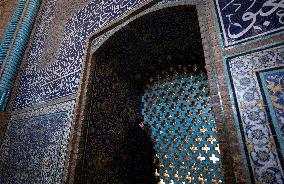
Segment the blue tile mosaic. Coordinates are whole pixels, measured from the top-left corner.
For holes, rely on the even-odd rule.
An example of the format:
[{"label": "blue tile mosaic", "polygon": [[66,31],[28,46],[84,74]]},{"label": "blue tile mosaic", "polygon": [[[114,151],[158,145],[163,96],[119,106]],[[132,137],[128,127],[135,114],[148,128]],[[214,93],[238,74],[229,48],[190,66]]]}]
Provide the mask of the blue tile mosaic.
[{"label": "blue tile mosaic", "polygon": [[217,5],[219,21],[220,21],[220,27],[222,30],[223,37],[225,46],[229,46],[241,43],[255,38],[264,35],[271,34],[276,32],[283,31],[284,27],[284,4],[283,0],[252,0],[248,1],[240,0],[215,0],[216,5]]},{"label": "blue tile mosaic", "polygon": [[283,165],[281,165],[283,156],[279,150],[279,149],[268,119],[269,115],[265,107],[259,82],[257,76],[258,72],[264,70],[276,68],[284,66],[284,45],[270,48],[227,58],[226,60],[226,64],[229,74],[230,81],[232,86],[232,90],[237,111],[236,117],[236,121],[238,121],[246,148],[249,160],[256,183],[284,183]]},{"label": "blue tile mosaic", "polygon": [[[53,18],[54,12],[55,1],[46,1],[43,10],[40,22],[37,27],[37,29],[28,55],[26,67],[25,67],[13,106],[14,110],[23,108],[50,100],[66,96],[77,92],[79,85],[80,75],[82,67],[83,59],[87,45],[86,44],[88,36],[94,33],[104,26],[137,7],[146,2],[145,0],[125,0],[113,1],[110,0],[106,1],[98,1],[89,3],[86,7],[69,19],[65,26],[64,39],[60,47],[60,52],[57,61],[42,69],[39,65],[41,59],[41,55],[43,51],[43,46],[48,33],[50,22]],[[33,97],[36,93],[37,97]]]},{"label": "blue tile mosaic", "polygon": [[[0,164],[2,168],[0,176],[1,176],[3,183],[26,183],[43,182],[45,181],[44,177],[50,177],[49,175],[53,175],[58,174],[56,173],[49,173],[45,176],[43,175],[42,170],[43,167],[51,168],[54,167],[58,167],[58,161],[54,160],[52,155],[58,155],[60,150],[59,145],[56,143],[62,139],[62,132],[64,124],[67,120],[66,119],[66,115],[62,114],[55,114],[41,117],[37,117],[29,119],[12,121],[10,123],[11,125],[9,130],[7,133],[12,136],[5,140],[7,143],[9,140],[9,149],[5,150],[4,154],[1,157],[2,164]],[[9,160],[11,162],[2,162]],[[3,147],[5,148],[5,144]]]},{"label": "blue tile mosaic", "polygon": [[[67,21],[64,31],[64,38],[60,46],[60,51],[56,61],[46,67],[42,67],[40,63],[43,62],[41,57],[44,50],[44,44],[47,38],[49,27],[54,16],[56,1],[52,0],[45,2],[42,14],[41,13],[39,24],[37,25],[35,34],[28,54],[27,61],[14,102],[13,107],[14,110],[21,109],[50,100],[76,93],[78,89],[84,55],[86,54],[87,42],[88,37],[96,32],[101,28],[112,22],[116,19],[124,15],[147,2],[146,0],[131,0],[107,1],[91,2]],[[169,0],[165,2],[171,2],[174,0]],[[35,99],[34,94],[38,94]]]},{"label": "blue tile mosaic", "polygon": [[[63,181],[67,158],[66,157],[72,124],[75,105],[75,101],[71,101],[35,110],[32,112],[27,112],[15,115],[12,115],[5,137],[0,149],[0,183],[11,184],[50,183],[62,183]],[[62,112],[57,112],[59,108]]]}]

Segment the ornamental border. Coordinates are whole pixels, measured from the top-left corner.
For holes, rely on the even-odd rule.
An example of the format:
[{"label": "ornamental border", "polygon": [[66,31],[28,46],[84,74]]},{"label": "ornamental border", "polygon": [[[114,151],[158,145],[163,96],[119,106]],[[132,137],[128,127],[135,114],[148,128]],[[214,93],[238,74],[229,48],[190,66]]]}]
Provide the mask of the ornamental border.
[{"label": "ornamental border", "polygon": [[222,18],[220,18],[220,10],[218,0],[212,0],[212,1],[211,5],[216,9],[214,10],[213,8],[214,19],[215,23],[217,26],[217,28],[219,43],[220,44],[223,51],[229,50],[242,47],[242,46],[246,46],[250,45],[255,44],[260,41],[269,39],[274,38],[278,36],[281,36],[284,32],[284,27],[281,28],[281,27],[275,30],[270,31],[266,32],[244,39],[232,44],[227,44],[226,41],[227,43],[225,36],[223,22]]},{"label": "ornamental border", "polygon": [[[239,53],[236,53],[224,56],[225,57],[221,60],[223,61],[223,66],[225,70],[226,76],[226,84],[230,94],[230,98],[231,102],[230,106],[233,111],[233,116],[235,127],[237,127],[237,134],[238,138],[241,142],[241,144],[240,144],[244,154],[242,155],[245,157],[246,165],[249,165],[246,169],[250,176],[250,183],[254,184],[255,182],[254,178],[254,174],[251,167],[251,163],[246,146],[246,143],[242,125],[241,122],[242,122],[240,112],[238,107],[238,103],[235,90],[234,91],[234,86],[231,74],[231,71],[227,68],[229,68],[228,64],[229,66],[228,60],[231,59],[235,58],[239,56],[242,56],[260,51],[261,51],[272,48],[277,47],[284,45],[284,41],[279,41],[281,42],[272,43],[261,47],[251,48]],[[261,71],[255,71],[255,75],[257,76],[259,72],[263,71],[264,69],[259,70]],[[270,69],[279,68],[277,67],[273,67],[275,68],[267,68]],[[269,112],[265,109],[268,116]],[[281,159],[283,158],[278,158]]]}]

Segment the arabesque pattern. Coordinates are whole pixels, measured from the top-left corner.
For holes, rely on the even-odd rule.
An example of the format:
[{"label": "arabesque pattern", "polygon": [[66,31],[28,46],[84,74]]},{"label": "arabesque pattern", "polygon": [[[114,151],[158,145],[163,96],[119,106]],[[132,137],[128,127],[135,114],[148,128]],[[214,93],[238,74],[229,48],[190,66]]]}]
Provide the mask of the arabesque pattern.
[{"label": "arabesque pattern", "polygon": [[272,132],[273,127],[271,127],[268,113],[262,97],[262,92],[260,88],[260,82],[257,77],[257,74],[262,71],[273,70],[284,66],[284,45],[264,49],[227,58],[226,62],[233,91],[236,108],[239,112],[236,112],[236,122],[239,122],[240,131],[242,132],[248,159],[252,168],[252,173],[256,182],[265,183],[284,183],[284,176],[283,169],[281,165],[281,157],[282,157],[277,144],[277,136]]}]

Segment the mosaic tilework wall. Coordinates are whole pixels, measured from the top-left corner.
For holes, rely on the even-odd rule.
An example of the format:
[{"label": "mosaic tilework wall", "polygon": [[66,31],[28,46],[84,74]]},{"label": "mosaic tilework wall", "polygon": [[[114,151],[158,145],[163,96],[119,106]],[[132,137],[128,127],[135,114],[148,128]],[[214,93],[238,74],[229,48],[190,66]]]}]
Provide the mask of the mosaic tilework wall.
[{"label": "mosaic tilework wall", "polygon": [[[140,4],[143,1],[121,1],[115,2],[111,1],[96,3],[92,2],[72,18],[69,21],[66,26],[65,38],[62,47],[61,58],[65,58],[58,61],[47,67],[41,67],[41,56],[49,29],[50,22],[53,20],[54,10],[56,5],[56,1],[45,1],[45,4],[33,40],[28,56],[27,61],[21,80],[20,85],[14,105],[14,109],[17,110],[43,102],[77,92],[79,77],[81,70],[82,59],[86,45],[86,39],[89,34],[98,30],[102,26],[127,11]],[[8,129],[6,137],[6,145],[10,144],[14,133],[13,131],[20,128],[11,126]],[[34,117],[30,117],[32,123],[33,121],[35,125],[37,122],[44,121],[40,118]],[[6,164],[16,162],[15,158],[22,156],[15,153],[14,158]],[[93,27],[88,27],[92,24],[81,24],[84,22],[93,22]],[[64,107],[58,106],[57,111],[62,111]],[[65,56],[69,54],[80,54],[75,56]],[[11,170],[4,173],[10,174],[14,172]],[[13,179],[6,175],[7,181]],[[25,147],[24,142],[22,142],[19,146]],[[58,181],[51,176],[49,177],[53,181]],[[3,146],[3,149],[7,150],[11,148]],[[68,112],[68,116],[72,116],[72,112]],[[47,181],[40,177],[39,177],[38,180]],[[89,13],[94,11],[99,12],[95,14]],[[29,131],[27,130],[24,135],[29,134]],[[38,167],[37,172],[42,172]],[[25,178],[30,175],[28,172]],[[71,126],[70,119],[68,125]],[[42,154],[40,150],[37,154]],[[57,146],[62,145],[59,142]],[[13,124],[14,120],[9,123]],[[35,129],[41,128],[37,126]],[[74,42],[78,44],[73,45]],[[87,13],[88,17],[85,16]]]},{"label": "mosaic tilework wall", "polygon": [[34,39],[29,52],[25,69],[22,76],[13,107],[14,110],[23,108],[72,94],[76,93],[78,89],[81,69],[86,48],[87,37],[118,17],[126,13],[145,2],[144,0],[138,0],[124,1],[126,0],[114,1],[110,0],[108,1],[97,1],[89,3],[86,7],[73,16],[65,25],[64,38],[63,42],[61,43],[59,55],[56,61],[46,67],[39,67],[42,51],[43,53],[43,44],[48,33],[48,26],[53,17],[55,1],[46,1],[45,7],[39,25],[35,34]]},{"label": "mosaic tilework wall", "polygon": [[[20,109],[72,94],[77,93],[83,60],[86,49],[87,38],[92,34],[113,21],[119,17],[123,16],[130,11],[147,2],[146,0],[124,0],[114,1],[110,0],[106,1],[91,1],[89,4],[87,1],[83,0],[87,5],[82,10],[78,10],[76,14],[69,18],[65,25],[63,36],[64,38],[61,43],[58,55],[50,65],[45,66],[46,59],[42,57],[44,51],[46,39],[49,33],[51,22],[53,20],[56,1],[50,0],[52,1],[46,1],[33,40],[27,59],[27,63],[23,72],[13,107],[14,110]],[[168,3],[175,0],[169,0]]]},{"label": "mosaic tilework wall", "polygon": [[[77,92],[83,59],[85,52],[87,39],[89,35],[110,22],[129,11],[142,4],[145,1],[132,0],[134,1],[108,1],[92,2],[87,5],[84,9],[80,11],[67,21],[65,28],[63,41],[60,47],[60,51],[57,60],[46,66],[40,64],[45,62],[41,56],[44,51],[44,45],[46,41],[54,15],[54,10],[56,5],[56,1],[45,1],[42,10],[31,45],[27,58],[26,64],[22,70],[22,74],[18,90],[13,104],[13,108],[16,114],[29,110],[35,110],[32,106],[47,102],[51,100],[58,99],[67,95],[73,94]],[[13,116],[7,131],[5,140],[3,144],[2,151],[7,153],[13,148],[7,145],[13,145],[12,141],[15,141],[14,137],[16,129],[24,129],[23,135],[28,135],[24,142],[17,143],[20,148],[24,150],[30,149],[29,145],[25,146],[25,142],[32,142],[29,132],[30,128],[26,123],[21,124],[18,122],[33,122],[32,128],[36,131],[41,129],[41,125],[38,125],[39,122],[45,122],[47,127],[52,124],[53,120],[49,120],[48,110],[50,110],[48,106],[44,106],[42,111],[47,111],[39,117],[30,111],[24,113],[23,117],[15,120]],[[12,174],[17,168],[3,172],[3,179],[8,182],[17,179],[21,182],[29,181],[28,177],[33,172],[22,170],[21,176],[13,178]],[[48,170],[43,167],[35,166],[34,171],[41,173],[29,180],[34,179],[38,181],[46,181],[59,182],[59,178],[43,173]],[[7,164],[16,162],[22,156],[18,153],[13,153],[15,159],[11,159]],[[65,106],[56,105],[55,113],[64,111]],[[72,117],[65,122],[66,126],[72,127]],[[73,117],[73,111],[68,111],[65,116]],[[50,132],[46,128],[45,134],[48,138]],[[27,155],[27,160],[29,163],[29,153],[26,152],[22,155]],[[41,154],[46,150],[42,149],[35,154]],[[61,143],[57,142],[56,145],[61,146],[68,142]],[[8,158],[8,155],[3,155],[1,160]],[[67,129],[63,131],[68,134],[71,131]],[[29,164],[26,162],[23,166],[23,168]]]},{"label": "mosaic tilework wall", "polygon": [[[146,2],[142,0],[123,0],[113,1],[111,0],[90,2],[85,8],[79,11],[72,17],[67,20],[64,30],[62,42],[60,46],[59,53],[55,60],[48,66],[40,65],[46,61],[41,57],[44,51],[44,45],[50,30],[49,28],[54,17],[55,8],[57,1],[53,0],[47,0],[45,4],[28,54],[26,63],[15,100],[13,107],[15,111],[63,97],[77,92],[83,59],[86,48],[86,41],[88,36],[114,20],[118,17]],[[235,20],[241,20],[239,17],[243,15],[245,11],[259,10],[265,5],[264,1],[250,1],[248,2],[235,0],[233,1],[227,1],[216,0],[216,4],[220,7],[220,22],[224,25],[222,33],[226,41],[225,46],[233,45],[236,43],[241,43],[263,34],[271,34],[279,31],[283,29],[282,16],[283,8],[280,2],[270,7],[273,12],[268,16],[257,16],[256,20],[252,19],[240,23]],[[259,164],[254,162],[257,166],[253,167],[257,179],[263,181],[271,176],[272,171],[278,178],[281,178],[281,172],[277,164],[279,165],[275,155],[270,154],[268,163],[273,166],[271,170],[266,169],[267,167],[263,165],[264,161]],[[237,28],[233,34],[237,33],[248,28],[250,29],[241,36],[236,38],[231,38],[228,33],[228,29],[230,25],[230,20],[233,21],[231,25]],[[255,158],[260,154],[262,159],[265,152],[254,152],[249,156]],[[13,135],[11,127],[7,133],[7,139]],[[29,117],[41,122],[41,118]],[[229,11],[234,12],[233,16],[228,14]],[[259,112],[264,118],[266,113]],[[59,107],[57,111],[61,111],[63,107]],[[251,143],[247,147],[252,148]],[[267,90],[272,94],[275,92]],[[233,82],[238,83],[238,79]],[[272,108],[276,111],[273,104]],[[267,85],[267,89],[271,86]]]},{"label": "mosaic tilework wall", "polygon": [[284,27],[284,4],[282,0],[277,1],[273,0],[243,1],[245,0],[215,0],[216,5],[218,13],[224,44],[225,46],[229,46],[241,43],[261,36],[278,32],[283,31]]},{"label": "mosaic tilework wall", "polygon": [[[10,121],[10,123],[7,129],[6,136],[0,148],[0,183],[22,183],[20,184],[29,183],[61,183],[64,177],[64,171],[65,171],[67,148],[69,142],[71,131],[74,110],[75,108],[75,100],[59,104],[42,108],[29,112],[13,115]],[[59,108],[62,112],[57,112]]]},{"label": "mosaic tilework wall", "polygon": [[[226,63],[229,74],[232,87],[232,91],[234,95],[236,107],[236,121],[242,133],[242,137],[246,147],[246,153],[252,168],[252,172],[256,182],[265,183],[284,183],[283,165],[283,138],[281,130],[283,122],[282,110],[280,114],[272,114],[266,107],[267,100],[272,101],[271,105],[268,107],[273,109],[277,113],[279,109],[283,108],[282,96],[283,90],[283,72],[277,70],[284,66],[284,45],[248,53],[226,59]],[[258,78],[259,74],[267,70],[276,71],[271,73],[263,74],[262,81]],[[263,87],[267,88],[269,92],[268,96],[263,95]],[[270,120],[273,116],[274,121]]]}]

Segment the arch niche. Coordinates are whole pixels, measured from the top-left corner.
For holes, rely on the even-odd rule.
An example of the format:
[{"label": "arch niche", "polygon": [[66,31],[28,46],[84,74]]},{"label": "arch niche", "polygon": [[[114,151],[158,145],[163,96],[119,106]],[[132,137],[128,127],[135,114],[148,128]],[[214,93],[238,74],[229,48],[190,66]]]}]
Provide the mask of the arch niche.
[{"label": "arch niche", "polygon": [[[163,159],[156,145],[150,140],[151,132],[148,137],[137,125],[143,118],[149,126],[147,130],[151,129],[152,123],[147,121],[147,117],[142,112],[141,98],[145,93],[145,86],[151,84],[152,78],[166,80],[165,76],[188,72],[191,76],[194,72],[207,74],[205,68],[210,68],[205,62],[207,56],[204,57],[203,44],[208,47],[210,43],[208,39],[201,39],[198,12],[195,6],[182,2],[157,4],[129,18],[119,25],[105,30],[94,36],[89,45],[90,54],[84,75],[81,96],[81,111],[82,121],[78,123],[77,129],[82,131],[78,147],[77,160],[71,158],[69,169],[69,180],[78,183],[156,183],[157,174],[160,174],[160,179],[166,183],[180,183],[187,177],[187,182],[195,183],[204,181],[217,183],[233,177],[231,165],[226,164],[229,157],[221,152],[222,164],[224,168],[221,172],[220,165],[215,168],[219,173],[214,173],[214,166],[211,171],[212,176],[206,179],[206,174],[199,172],[192,175],[193,169],[189,170],[180,178],[175,176],[180,172],[180,165],[167,178],[167,172],[159,167]],[[153,163],[153,159],[156,154],[160,161]],[[220,144],[221,150],[227,149],[224,145]],[[217,135],[223,137],[224,130]],[[76,165],[74,171],[72,171],[72,163]],[[171,162],[167,162],[166,167],[170,167]],[[196,170],[204,169],[206,165],[200,168]],[[198,158],[189,158],[194,159],[198,162]],[[215,106],[221,107],[221,103]],[[189,146],[184,149],[190,150]],[[157,141],[162,141],[162,137]],[[200,151],[204,145],[202,144]]]}]

